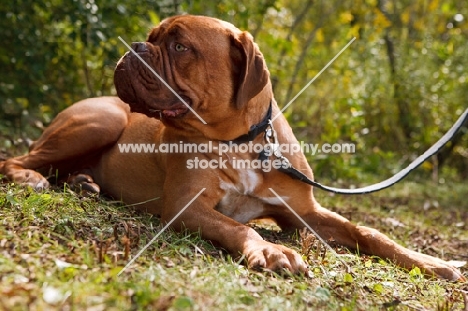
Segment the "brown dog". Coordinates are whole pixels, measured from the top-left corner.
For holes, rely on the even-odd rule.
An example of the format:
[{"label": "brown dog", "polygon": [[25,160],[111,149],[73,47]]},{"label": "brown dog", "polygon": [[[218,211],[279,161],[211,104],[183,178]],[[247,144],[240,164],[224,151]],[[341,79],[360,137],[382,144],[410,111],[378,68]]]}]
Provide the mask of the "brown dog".
[{"label": "brown dog", "polygon": [[[265,134],[250,130],[255,124],[262,128],[271,111],[273,118],[280,113],[273,96],[268,71],[261,53],[249,34],[241,31],[230,24],[213,18],[192,16],[179,16],[167,19],[151,31],[146,42],[134,43],[133,48],[193,110],[184,104],[130,51],[119,61],[115,73],[115,85],[120,99],[112,97],[94,98],[79,102],[60,113],[39,139],[31,147],[29,154],[0,162],[0,172],[15,182],[30,185],[35,188],[47,188],[48,182],[37,170],[57,170],[63,176],[70,176],[68,181],[95,192],[102,191],[129,204],[147,201],[141,208],[161,216],[162,222],[168,222],[202,190],[206,188],[174,222],[173,227],[177,229],[185,227],[194,231],[201,230],[203,237],[218,242],[233,254],[245,254],[249,267],[261,267],[274,270],[285,268],[293,272],[304,272],[307,268],[300,255],[291,249],[264,241],[258,233],[244,223],[252,219],[263,217],[273,217],[282,228],[301,228],[305,225],[283,204],[282,199],[325,240],[331,239],[349,248],[388,259],[405,268],[419,267],[427,274],[453,280],[465,280],[458,270],[445,261],[404,248],[374,229],[354,225],[344,218],[320,206],[314,198],[311,187],[291,178],[278,170],[240,169],[234,163],[238,160],[254,161],[259,158],[258,152],[230,150],[220,154],[219,149],[223,144],[240,145],[239,137],[251,132],[250,143],[265,145]],[[120,146],[125,144],[154,143],[156,149],[167,144],[212,144],[212,150],[192,153],[123,153]],[[285,118],[280,114],[273,122],[279,144],[294,144],[298,143]],[[292,165],[312,179],[313,175],[303,153],[285,155]],[[196,159],[212,166],[205,169],[193,167]],[[280,195],[281,199],[274,195],[270,188]]]}]

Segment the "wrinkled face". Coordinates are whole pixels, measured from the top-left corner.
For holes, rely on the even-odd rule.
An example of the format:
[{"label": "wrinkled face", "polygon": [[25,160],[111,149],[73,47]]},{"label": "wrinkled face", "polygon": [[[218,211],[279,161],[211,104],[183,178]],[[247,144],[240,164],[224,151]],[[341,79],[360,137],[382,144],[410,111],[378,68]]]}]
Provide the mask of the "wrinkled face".
[{"label": "wrinkled face", "polygon": [[[129,51],[121,58],[115,70],[114,81],[118,96],[131,106],[132,111],[144,113],[152,117],[159,118],[169,123],[186,118],[197,118],[170,88],[174,91],[195,111],[202,117],[211,110],[227,108],[226,105],[236,106],[239,101],[245,101],[245,96],[251,97],[260,92],[268,79],[268,73],[261,54],[249,35],[241,31],[230,24],[213,18],[186,15],[168,18],[150,32],[146,42],[133,43],[132,48],[140,57]],[[152,68],[146,67],[142,60]],[[252,68],[248,74],[248,66]],[[165,83],[158,78],[157,73]],[[248,77],[253,80],[248,82]]]}]

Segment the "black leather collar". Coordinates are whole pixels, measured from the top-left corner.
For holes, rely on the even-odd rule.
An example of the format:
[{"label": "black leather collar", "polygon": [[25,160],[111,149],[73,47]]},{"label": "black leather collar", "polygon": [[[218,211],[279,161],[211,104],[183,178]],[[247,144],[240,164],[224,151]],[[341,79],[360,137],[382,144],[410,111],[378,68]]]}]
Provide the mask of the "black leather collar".
[{"label": "black leather collar", "polygon": [[248,133],[240,136],[230,141],[228,141],[236,144],[241,143],[252,141],[260,134],[264,132],[267,129],[272,116],[272,103],[270,100],[270,104],[267,112],[265,116],[260,123],[251,126],[251,127]]}]

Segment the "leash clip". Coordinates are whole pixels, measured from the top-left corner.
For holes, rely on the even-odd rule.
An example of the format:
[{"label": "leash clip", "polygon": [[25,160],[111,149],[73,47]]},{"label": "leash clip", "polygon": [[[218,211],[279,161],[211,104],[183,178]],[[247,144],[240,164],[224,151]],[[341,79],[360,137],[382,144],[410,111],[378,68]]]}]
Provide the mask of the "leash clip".
[{"label": "leash clip", "polygon": [[273,121],[270,119],[268,122],[268,126],[266,130],[265,131],[265,140],[267,143],[265,147],[267,150],[267,155],[273,155],[278,159],[280,160],[284,168],[288,168],[292,166],[291,165],[288,159],[282,155],[278,141],[277,134],[273,126]]},{"label": "leash clip", "polygon": [[281,152],[279,150],[279,146],[277,136],[277,134],[273,126],[271,118],[269,121],[268,119],[268,126],[266,130],[265,131],[265,140],[267,143],[265,147],[266,150],[269,155],[274,155],[278,158],[282,156]]}]

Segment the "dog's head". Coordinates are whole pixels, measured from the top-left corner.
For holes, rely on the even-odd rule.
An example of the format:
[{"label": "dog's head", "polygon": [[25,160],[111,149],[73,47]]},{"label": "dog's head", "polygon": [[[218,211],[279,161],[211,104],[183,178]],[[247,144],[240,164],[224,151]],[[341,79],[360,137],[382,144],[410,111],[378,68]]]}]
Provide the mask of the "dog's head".
[{"label": "dog's head", "polygon": [[209,123],[223,121],[223,112],[241,109],[264,89],[269,80],[269,74],[262,55],[249,33],[241,31],[229,23],[211,17],[185,15],[168,18],[150,32],[145,42],[132,43],[133,52],[129,51],[120,59],[115,70],[114,81],[118,96],[130,105],[133,112],[140,112],[160,119],[168,125],[180,126],[196,117],[187,106],[186,103],[198,114]]}]

